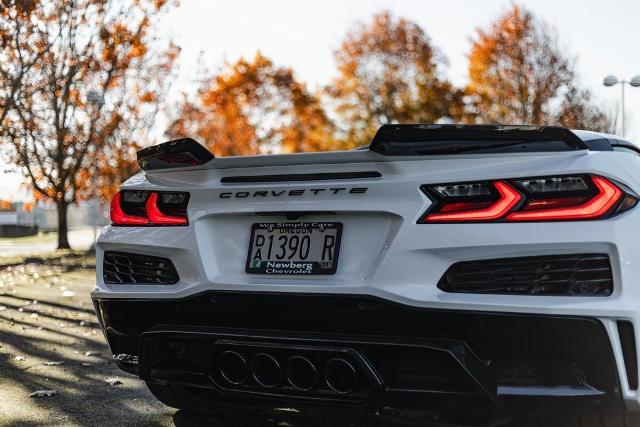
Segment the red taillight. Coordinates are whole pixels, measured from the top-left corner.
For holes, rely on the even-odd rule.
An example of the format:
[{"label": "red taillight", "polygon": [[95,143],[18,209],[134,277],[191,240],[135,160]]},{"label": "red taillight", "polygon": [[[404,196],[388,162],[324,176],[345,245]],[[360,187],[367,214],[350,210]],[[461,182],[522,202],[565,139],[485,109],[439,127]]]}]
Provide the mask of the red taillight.
[{"label": "red taillight", "polygon": [[147,218],[139,216],[129,215],[124,212],[121,205],[121,194],[119,191],[113,198],[110,205],[110,217],[113,225],[147,225],[149,221]]},{"label": "red taillight", "polygon": [[423,191],[434,200],[434,204],[418,223],[439,222],[527,221],[545,221],[599,219],[622,212],[635,206],[639,197],[608,179],[598,176],[578,175],[506,180],[473,182],[469,183],[428,185],[422,187]]},{"label": "red taillight", "polygon": [[157,205],[158,199],[158,193],[151,193],[146,203],[146,211],[150,222],[155,225],[187,225],[187,218],[184,216],[178,216],[168,215],[161,212]]},{"label": "red taillight", "polygon": [[507,216],[507,221],[534,221],[557,220],[586,219],[591,219],[601,217],[609,212],[620,200],[623,194],[622,190],[610,181],[602,177],[594,176],[592,180],[598,190],[597,194],[585,202],[572,206],[544,209],[540,209],[528,211],[526,207],[521,211],[512,213]]},{"label": "red taillight", "polygon": [[186,210],[189,197],[189,193],[172,193],[162,192],[162,193],[142,191],[125,190],[116,194],[111,202],[110,210],[112,225],[121,226],[171,226],[188,225],[188,220]]},{"label": "red taillight", "polygon": [[[430,222],[437,222],[441,221],[445,222],[468,221],[485,221],[494,220],[502,217],[514,207],[519,202],[522,197],[520,193],[503,181],[498,181],[493,184],[499,195],[498,199],[485,208],[468,210],[452,211],[446,208],[444,213],[433,213],[426,216],[424,220]],[[450,208],[452,204],[446,205]]]}]

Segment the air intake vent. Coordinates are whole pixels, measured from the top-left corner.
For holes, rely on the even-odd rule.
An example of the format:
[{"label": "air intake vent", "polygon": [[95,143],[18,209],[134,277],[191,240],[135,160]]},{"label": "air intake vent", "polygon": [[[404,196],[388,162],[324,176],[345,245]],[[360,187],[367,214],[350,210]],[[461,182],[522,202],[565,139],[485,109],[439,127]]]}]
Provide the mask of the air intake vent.
[{"label": "air intake vent", "polygon": [[510,258],[460,262],[452,265],[438,283],[438,288],[446,292],[502,294],[546,295],[597,296],[607,296],[612,294],[613,286],[611,267],[608,254],[573,254],[567,255]]},{"label": "air intake vent", "polygon": [[104,282],[110,284],[174,284],[178,282],[179,278],[173,263],[168,259],[164,258],[123,252],[108,251],[104,253],[103,272]]}]

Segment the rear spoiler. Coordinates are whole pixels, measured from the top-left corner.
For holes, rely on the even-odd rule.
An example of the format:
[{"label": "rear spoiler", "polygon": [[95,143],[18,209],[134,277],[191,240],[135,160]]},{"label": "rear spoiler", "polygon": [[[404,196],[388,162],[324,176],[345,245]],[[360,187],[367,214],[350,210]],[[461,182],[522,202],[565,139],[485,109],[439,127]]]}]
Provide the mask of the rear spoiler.
[{"label": "rear spoiler", "polygon": [[[442,125],[420,124],[398,125],[394,124],[381,126],[367,150],[389,156],[434,155],[473,153],[504,153],[588,150],[589,146],[574,133],[564,127],[546,126],[529,126],[519,125],[515,126],[495,125]],[[191,138],[185,138],[170,141],[142,149],[137,152],[137,160],[143,171],[201,165],[213,159],[214,155],[203,146]],[[366,150],[366,146],[357,150]]]},{"label": "rear spoiler", "polygon": [[146,171],[150,170],[194,166],[203,164],[214,158],[213,154],[200,144],[191,138],[183,138],[166,142],[139,150],[137,152],[137,160],[142,170]]},{"label": "rear spoiler", "polygon": [[437,125],[423,124],[397,125],[384,125],[379,129],[370,145],[369,150],[382,154],[392,156],[425,155],[436,155],[470,153],[506,153],[586,150],[590,148],[578,136],[566,128],[554,126],[533,126],[517,125],[513,126],[499,125]]}]

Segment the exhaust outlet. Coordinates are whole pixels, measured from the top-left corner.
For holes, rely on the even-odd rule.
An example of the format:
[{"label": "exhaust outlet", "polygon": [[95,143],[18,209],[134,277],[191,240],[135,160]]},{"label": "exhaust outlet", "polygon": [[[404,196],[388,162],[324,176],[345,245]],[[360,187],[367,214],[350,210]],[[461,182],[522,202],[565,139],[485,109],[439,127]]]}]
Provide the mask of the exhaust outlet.
[{"label": "exhaust outlet", "polygon": [[244,357],[235,351],[228,350],[221,353],[218,359],[218,368],[221,375],[228,383],[235,385],[240,385],[246,382],[248,375],[247,363]]},{"label": "exhaust outlet", "polygon": [[265,388],[272,388],[276,386],[280,383],[282,372],[281,368],[277,360],[272,356],[266,353],[257,353],[252,358],[250,367],[253,378],[259,385]]},{"label": "exhaust outlet", "polygon": [[315,364],[305,357],[296,355],[291,357],[287,360],[285,369],[286,377],[290,384],[296,389],[302,391],[308,391],[312,389],[317,385],[319,376]]},{"label": "exhaust outlet", "polygon": [[331,390],[341,394],[347,394],[356,390],[357,386],[357,374],[356,370],[352,364],[346,360],[341,358],[332,358],[325,363],[324,370],[324,375],[325,381]]}]

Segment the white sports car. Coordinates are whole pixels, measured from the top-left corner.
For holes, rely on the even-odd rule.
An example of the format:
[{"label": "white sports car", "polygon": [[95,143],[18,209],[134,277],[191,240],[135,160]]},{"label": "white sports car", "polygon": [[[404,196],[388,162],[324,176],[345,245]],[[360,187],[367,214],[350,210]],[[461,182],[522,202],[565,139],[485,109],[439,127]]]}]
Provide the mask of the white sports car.
[{"label": "white sports car", "polygon": [[98,318],[119,367],[144,379],[155,396],[167,405],[199,412],[241,407],[243,411],[282,406],[398,414],[424,413],[428,419],[457,423],[488,422],[523,415],[561,416],[570,425],[619,425],[640,409],[637,338],[640,315],[640,261],[640,152],[634,145],[610,135],[551,127],[440,125],[384,125],[367,148],[354,151],[216,158],[192,139],[176,140],[141,150],[137,156],[143,172],[126,181],[111,204],[111,225],[103,230],[97,245],[97,286],[92,294]]}]

